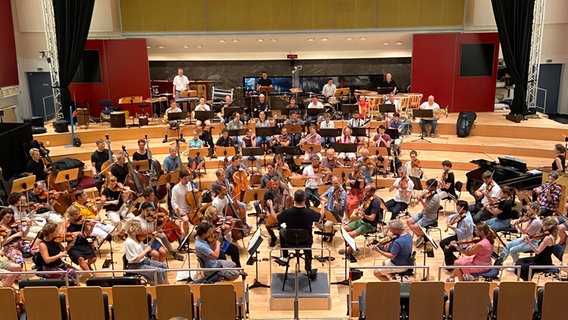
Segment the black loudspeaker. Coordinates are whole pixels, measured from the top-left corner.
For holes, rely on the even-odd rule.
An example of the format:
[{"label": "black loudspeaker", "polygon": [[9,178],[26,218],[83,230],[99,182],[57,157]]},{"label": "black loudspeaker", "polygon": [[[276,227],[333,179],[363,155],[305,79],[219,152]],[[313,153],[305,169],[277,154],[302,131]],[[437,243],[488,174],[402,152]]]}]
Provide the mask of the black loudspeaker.
[{"label": "black loudspeaker", "polygon": [[66,120],[62,119],[58,120],[56,120],[53,124],[55,132],[61,133],[65,132],[69,132],[68,126],[68,122]]},{"label": "black loudspeaker", "polygon": [[32,127],[44,127],[44,122],[43,117],[37,116],[33,116],[35,117],[28,118],[24,118],[23,121],[25,123],[30,123]]},{"label": "black loudspeaker", "polygon": [[[27,279],[25,280],[21,280],[19,283],[19,288],[21,289],[27,287],[48,286],[63,287],[67,286],[64,279]],[[69,283],[69,285],[73,285],[73,282],[70,278]]]},{"label": "black loudspeaker", "polygon": [[95,277],[87,280],[85,285],[89,286],[112,287],[116,285],[140,285],[142,280],[138,277]]}]

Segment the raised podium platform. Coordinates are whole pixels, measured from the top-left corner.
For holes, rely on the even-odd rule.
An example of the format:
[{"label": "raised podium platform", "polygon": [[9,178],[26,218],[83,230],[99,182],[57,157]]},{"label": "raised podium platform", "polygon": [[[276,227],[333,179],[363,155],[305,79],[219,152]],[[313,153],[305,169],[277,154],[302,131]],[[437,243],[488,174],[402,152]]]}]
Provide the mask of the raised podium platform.
[{"label": "raised podium platform", "polygon": [[[299,304],[300,313],[303,310],[331,310],[331,301],[329,285],[329,275],[325,272],[319,272],[316,280],[311,282],[312,292],[309,291],[308,283],[309,279],[305,273],[300,273],[298,278]],[[294,294],[295,274],[290,271],[283,291],[282,286],[284,278],[284,273],[276,273],[272,274],[271,285],[270,310],[279,311],[294,310]]]}]

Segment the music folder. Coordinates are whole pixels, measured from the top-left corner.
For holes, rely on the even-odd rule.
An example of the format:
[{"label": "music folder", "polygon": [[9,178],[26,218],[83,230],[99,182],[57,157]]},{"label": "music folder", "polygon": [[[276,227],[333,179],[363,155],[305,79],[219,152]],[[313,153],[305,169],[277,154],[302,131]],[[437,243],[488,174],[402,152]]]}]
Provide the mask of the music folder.
[{"label": "music folder", "polygon": [[379,105],[379,112],[382,113],[392,113],[396,112],[396,108],[394,104],[388,104],[384,103]]},{"label": "music folder", "polygon": [[195,119],[199,120],[203,122],[206,120],[211,119],[214,117],[214,111],[195,111]]},{"label": "music folder", "polygon": [[168,121],[179,120],[183,120],[187,118],[187,113],[186,111],[183,111],[179,112],[170,112],[167,114],[168,118]]}]

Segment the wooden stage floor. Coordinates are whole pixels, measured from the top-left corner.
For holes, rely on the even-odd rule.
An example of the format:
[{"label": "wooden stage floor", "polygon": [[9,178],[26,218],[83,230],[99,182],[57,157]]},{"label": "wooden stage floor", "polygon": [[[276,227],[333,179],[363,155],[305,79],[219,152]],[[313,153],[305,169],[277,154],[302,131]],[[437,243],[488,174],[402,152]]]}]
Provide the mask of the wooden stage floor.
[{"label": "wooden stage floor", "polygon": [[[530,119],[519,124],[505,120],[505,111],[489,113],[479,113],[470,136],[465,138],[457,138],[456,133],[456,124],[457,114],[452,113],[438,121],[438,136],[429,139],[431,143],[419,141],[410,142],[417,139],[420,131],[417,120],[412,123],[413,135],[406,137],[402,146],[403,152],[401,156],[403,163],[409,159],[409,150],[417,150],[425,172],[425,178],[438,177],[442,174],[440,162],[447,159],[453,162],[457,180],[465,182],[467,172],[478,167],[469,161],[476,159],[496,160],[500,156],[509,155],[524,160],[530,168],[550,165],[554,157],[553,148],[556,143],[564,143],[564,138],[568,133],[568,127],[548,119]],[[166,155],[169,144],[161,142],[163,135],[163,128],[160,124],[139,128],[111,128],[108,124],[92,124],[88,129],[76,128],[76,133],[83,143],[80,148],[66,147],[72,141],[69,133],[54,133],[52,127],[48,124],[48,133],[34,136],[39,140],[45,142],[55,160],[65,157],[74,157],[86,162],[86,169],[90,168],[89,157],[95,147],[94,141],[109,133],[112,141],[112,148],[116,153],[121,145],[125,145],[131,154],[136,149],[136,139],[143,138],[146,133],[150,139],[153,156],[161,162]],[[300,317],[307,318],[337,319],[346,317],[346,296],[349,292],[346,286],[332,285],[330,290],[332,299],[331,310],[300,310]],[[252,319],[281,319],[293,317],[292,311],[270,311],[270,289],[256,288],[250,291],[251,311],[250,315]],[[324,243],[324,247],[329,248],[335,260],[331,262],[331,282],[344,280],[344,261],[337,251],[343,247],[343,241],[337,235],[331,243]],[[356,256],[359,261],[354,265],[361,266],[381,265],[384,258],[363,248]],[[270,261],[260,261],[259,266],[259,280],[263,283],[269,283],[269,264],[272,263],[272,271],[283,272],[283,268]],[[438,267],[443,264],[443,254],[440,249],[435,251],[435,258],[427,258],[426,264],[431,267],[431,280],[437,280]],[[268,259],[271,248],[268,246],[269,238],[263,227],[264,242],[260,246],[260,258]],[[216,160],[207,160],[207,175],[201,179],[205,181],[214,179],[214,171],[219,165]],[[440,218],[439,225],[444,229],[447,215],[453,213],[454,205],[449,203]],[[102,257],[97,260],[97,269],[101,271],[101,263],[108,258],[109,246],[102,246]],[[247,259],[246,248],[249,238],[238,244],[241,249],[241,261],[244,265]],[[249,275],[246,284],[253,284],[255,272],[254,266],[244,266]],[[394,195],[389,193],[387,188],[382,188],[376,193],[387,201]],[[187,262],[169,260],[170,268],[187,267]],[[327,271],[329,264],[313,261],[313,267]],[[389,178],[379,178],[381,186],[389,186],[393,179],[389,174]],[[124,249],[120,246],[115,246],[114,258],[122,256]],[[421,210],[420,206],[412,204],[410,208],[411,214],[416,214]],[[423,254],[419,248],[417,255],[417,265],[422,265]],[[462,192],[461,198],[470,202],[474,199],[466,192]],[[513,273],[504,272],[503,280],[514,280]],[[373,280],[372,272],[366,270],[363,279]],[[315,236],[314,248],[321,245],[320,236]],[[192,253],[191,258],[191,266],[198,266],[197,261]],[[362,248],[363,239],[359,237],[356,243]],[[436,241],[440,240],[437,232],[432,232]],[[175,272],[170,277],[171,284],[175,282]],[[448,274],[442,271],[442,281]],[[192,130],[186,129],[188,137]],[[254,217],[249,217],[249,221],[254,222]],[[120,268],[122,263],[118,263],[115,267]],[[511,264],[510,258],[504,264]],[[448,235],[443,232],[442,238]],[[216,142],[217,133],[213,137]]]}]

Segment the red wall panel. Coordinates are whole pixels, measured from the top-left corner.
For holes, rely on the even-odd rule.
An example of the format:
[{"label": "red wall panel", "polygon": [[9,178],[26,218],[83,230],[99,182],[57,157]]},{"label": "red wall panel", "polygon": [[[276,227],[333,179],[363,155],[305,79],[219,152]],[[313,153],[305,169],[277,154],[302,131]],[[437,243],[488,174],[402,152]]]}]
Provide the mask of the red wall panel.
[{"label": "red wall panel", "polygon": [[[424,94],[423,101],[425,101],[428,95],[434,95],[437,103],[443,108],[448,106],[450,112],[471,111],[481,112],[494,110],[494,105],[498,48],[498,33],[443,33],[439,34],[414,34],[411,83],[412,91]],[[469,77],[460,77],[460,70],[461,44],[467,44],[485,43],[495,43],[494,52],[493,71],[491,76]]]},{"label": "red wall panel", "polygon": [[0,0],[0,42],[2,46],[0,50],[0,87],[10,86],[19,84],[17,62],[13,23],[12,19],[11,0]]},{"label": "red wall panel", "polygon": [[[93,104],[90,109],[91,115],[97,117],[101,112],[100,100],[109,99],[114,105],[118,104],[119,98],[129,96],[141,96],[145,99],[150,96],[150,79],[149,72],[146,39],[121,39],[119,40],[88,40],[84,49],[93,50],[99,50],[100,54],[100,59],[102,79],[102,83],[72,83],[70,87],[71,93],[75,100],[82,105],[85,100],[90,100]],[[124,106],[123,110],[129,110],[129,106]],[[141,110],[136,106],[134,112]]]}]

